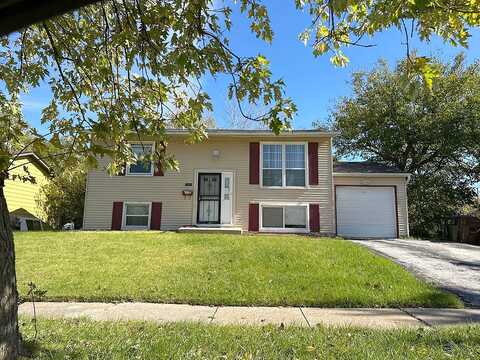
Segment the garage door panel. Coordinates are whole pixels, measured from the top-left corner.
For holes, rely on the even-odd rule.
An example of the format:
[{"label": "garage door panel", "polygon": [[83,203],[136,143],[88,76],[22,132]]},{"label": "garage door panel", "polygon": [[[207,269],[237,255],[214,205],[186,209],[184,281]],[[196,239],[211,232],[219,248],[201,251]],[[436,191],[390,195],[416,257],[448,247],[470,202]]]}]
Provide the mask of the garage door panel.
[{"label": "garage door panel", "polygon": [[390,238],[395,236],[392,233],[392,229],[390,226],[380,225],[375,225],[367,224],[369,225],[359,224],[348,224],[343,226],[342,233],[338,232],[340,236],[359,238]]},{"label": "garage door panel", "polygon": [[394,187],[389,187],[336,186],[337,230],[338,235],[348,237],[391,238],[396,236],[396,221],[395,198]]}]

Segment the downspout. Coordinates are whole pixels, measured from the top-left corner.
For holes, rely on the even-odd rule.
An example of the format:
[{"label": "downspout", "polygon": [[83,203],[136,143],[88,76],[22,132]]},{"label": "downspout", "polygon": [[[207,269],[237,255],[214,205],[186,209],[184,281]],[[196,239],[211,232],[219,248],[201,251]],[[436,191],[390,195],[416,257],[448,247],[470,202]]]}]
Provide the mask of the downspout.
[{"label": "downspout", "polygon": [[409,230],[409,218],[408,195],[407,186],[410,182],[411,178],[411,174],[409,173],[406,177],[405,191],[406,197],[406,217],[407,233],[407,237],[411,236],[410,235]]}]

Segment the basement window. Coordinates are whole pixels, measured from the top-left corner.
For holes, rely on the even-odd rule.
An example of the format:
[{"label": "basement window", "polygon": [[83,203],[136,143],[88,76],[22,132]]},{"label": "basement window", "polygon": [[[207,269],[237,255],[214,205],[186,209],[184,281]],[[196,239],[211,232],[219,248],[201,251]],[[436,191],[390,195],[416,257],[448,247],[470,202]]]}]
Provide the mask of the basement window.
[{"label": "basement window", "polygon": [[261,206],[261,230],[266,231],[293,232],[306,232],[308,229],[308,218],[307,205],[273,205],[265,204]]},{"label": "basement window", "polygon": [[150,203],[125,203],[125,207],[124,222],[125,228],[130,229],[148,229],[150,225],[150,214],[151,208]]}]

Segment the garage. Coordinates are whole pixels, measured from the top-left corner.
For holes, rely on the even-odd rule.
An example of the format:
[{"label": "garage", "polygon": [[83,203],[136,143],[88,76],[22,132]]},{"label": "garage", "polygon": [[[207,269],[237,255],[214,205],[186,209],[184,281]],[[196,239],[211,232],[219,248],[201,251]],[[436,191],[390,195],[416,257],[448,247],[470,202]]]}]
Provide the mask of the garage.
[{"label": "garage", "polygon": [[337,185],[335,189],[336,197],[336,213],[337,235],[352,238],[397,238],[396,188],[393,186],[345,186]]}]

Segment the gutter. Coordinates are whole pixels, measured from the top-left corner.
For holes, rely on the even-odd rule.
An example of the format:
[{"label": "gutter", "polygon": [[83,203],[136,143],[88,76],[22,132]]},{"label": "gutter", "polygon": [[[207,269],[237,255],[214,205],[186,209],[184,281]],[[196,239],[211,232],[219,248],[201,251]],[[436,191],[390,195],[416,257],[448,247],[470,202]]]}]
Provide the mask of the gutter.
[{"label": "gutter", "polygon": [[[319,137],[317,136],[326,137],[333,137],[336,133],[312,129],[308,130],[294,130],[281,132],[279,135],[275,135],[272,131],[268,130],[246,130],[224,129],[207,129],[206,132],[208,136],[226,136],[249,137],[255,136],[260,137],[266,136],[267,137]],[[164,132],[168,135],[189,135],[191,131],[184,129],[168,129]]]},{"label": "gutter", "polygon": [[411,174],[409,173],[361,173],[357,172],[347,173],[343,173],[333,172],[333,176],[342,177],[405,177],[407,178],[407,182],[410,181]]},{"label": "gutter", "polygon": [[407,175],[407,179],[406,183],[408,184],[410,182],[411,178],[411,174],[409,172]]}]

